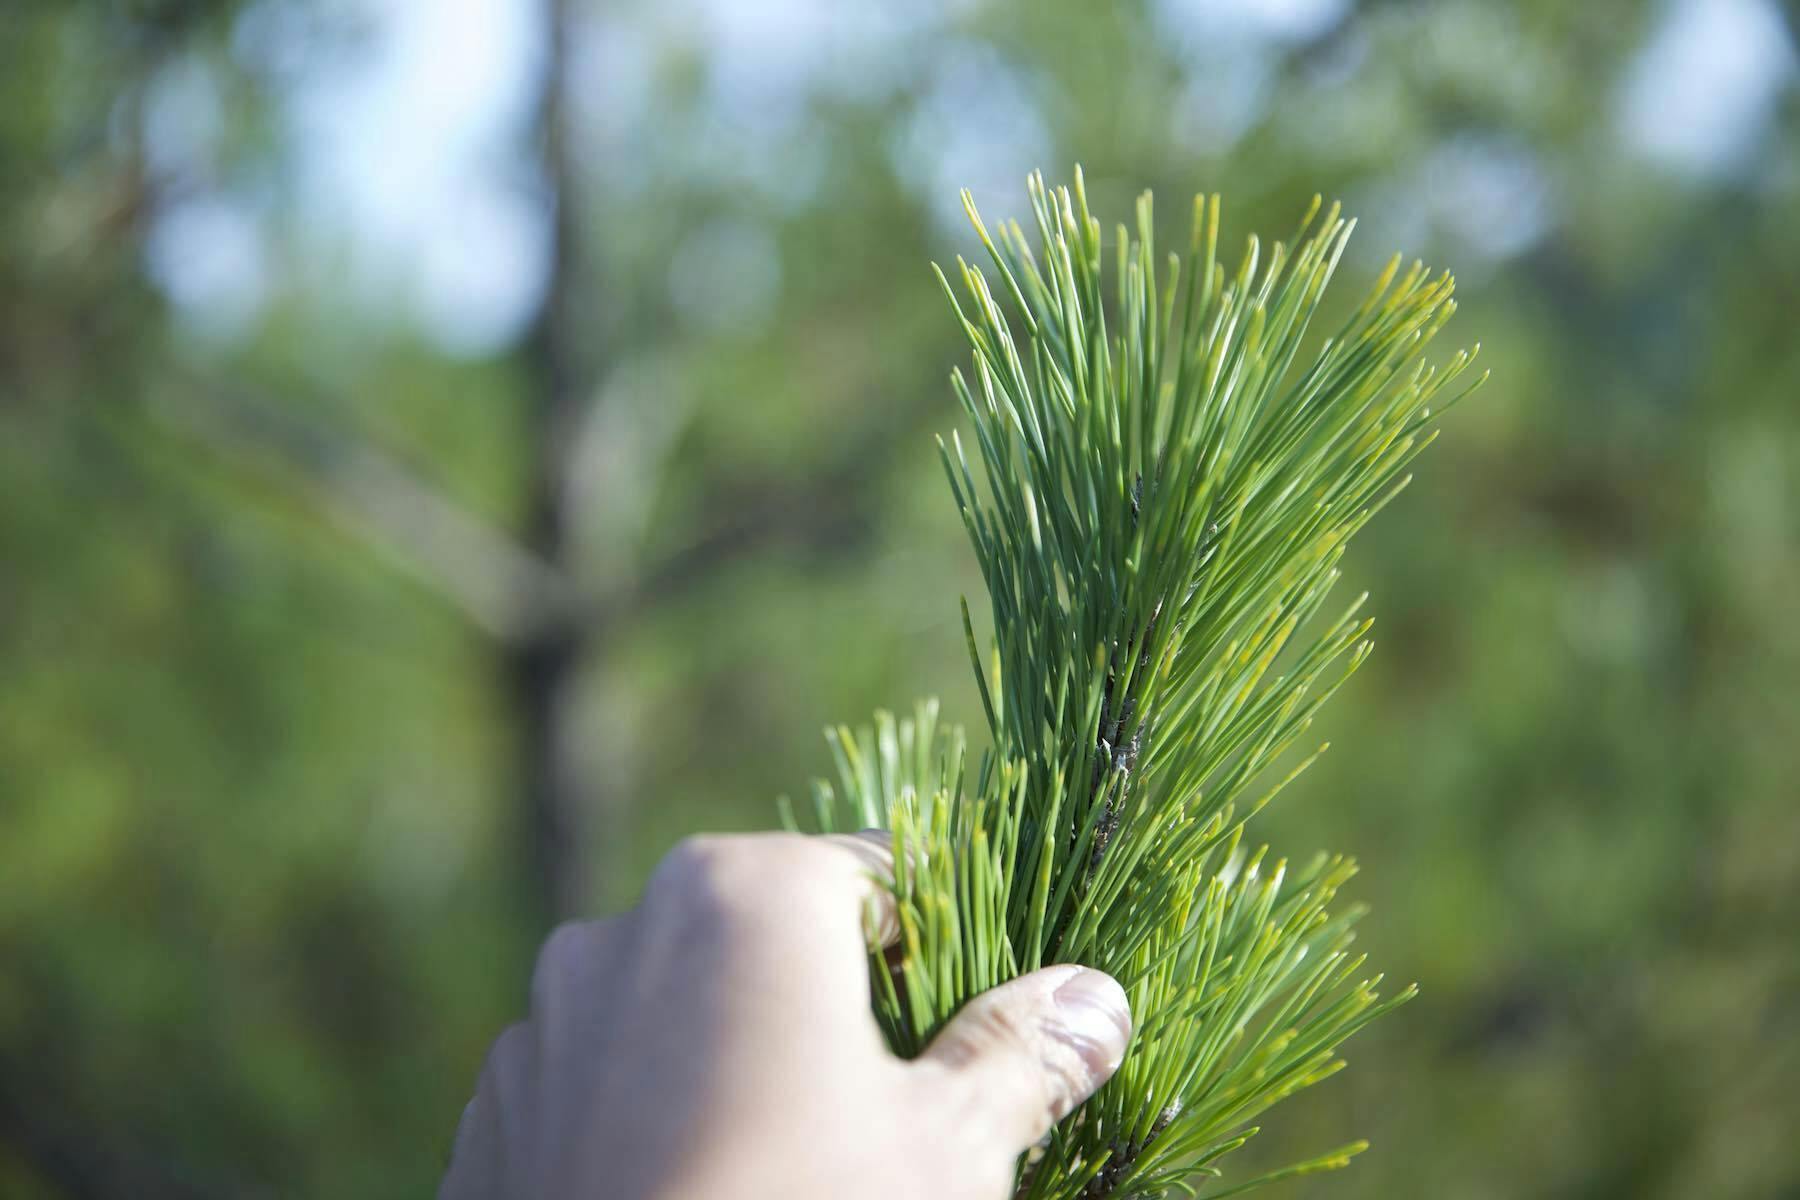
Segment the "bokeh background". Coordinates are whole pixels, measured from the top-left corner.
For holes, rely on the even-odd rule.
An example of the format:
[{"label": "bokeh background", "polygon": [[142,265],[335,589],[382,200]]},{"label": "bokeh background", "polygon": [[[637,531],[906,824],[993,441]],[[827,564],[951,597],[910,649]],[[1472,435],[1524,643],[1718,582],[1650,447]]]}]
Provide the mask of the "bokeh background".
[{"label": "bokeh background", "polygon": [[427,1195],[488,1038],[519,1011],[532,948],[556,916],[626,905],[658,856],[685,831],[760,827],[826,763],[818,728],[936,692],[961,720],[976,716],[955,598],[979,587],[929,436],[955,423],[945,376],[961,352],[926,263],[969,251],[956,190],[969,185],[990,216],[1022,212],[1025,172],[1082,164],[1103,214],[1156,187],[1170,237],[1192,191],[1224,190],[1231,236],[1287,231],[1314,191],[1343,199],[1362,222],[1342,275],[1351,289],[1397,248],[1459,272],[1458,342],[1482,341],[1493,381],[1454,416],[1411,490],[1360,539],[1347,586],[1374,590],[1378,652],[1322,721],[1335,749],[1262,822],[1282,850],[1340,849],[1363,860],[1367,949],[1423,998],[1351,1046],[1352,1070],[1271,1116],[1261,1154],[1375,1140],[1351,1171],[1285,1188],[1311,1197],[1800,1197],[1800,167],[1795,10],[1767,1],[1032,0],[5,0],[0,6],[0,1195],[25,1198]]}]

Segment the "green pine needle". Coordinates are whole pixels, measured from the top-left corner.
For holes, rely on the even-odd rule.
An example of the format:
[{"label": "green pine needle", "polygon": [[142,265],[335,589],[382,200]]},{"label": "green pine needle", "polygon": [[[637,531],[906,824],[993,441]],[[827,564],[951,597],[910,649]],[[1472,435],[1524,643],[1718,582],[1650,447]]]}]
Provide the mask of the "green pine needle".
[{"label": "green pine needle", "polygon": [[963,194],[994,274],[961,261],[944,289],[974,351],[973,375],[951,377],[973,430],[973,453],[953,434],[942,460],[989,589],[994,651],[984,664],[966,601],[963,622],[993,745],[969,780],[961,730],[939,727],[934,701],[905,721],[880,713],[873,728],[829,733],[840,783],[814,785],[815,822],[824,829],[878,826],[894,831],[901,969],[876,959],[874,1010],[894,1050],[914,1056],[971,996],[1045,964],[1076,961],[1109,972],[1127,987],[1137,1029],[1119,1073],[1019,1165],[1022,1200],[1230,1194],[1284,1177],[1343,1166],[1361,1143],[1219,1190],[1207,1190],[1264,1109],[1339,1070],[1341,1042],[1414,991],[1383,1000],[1349,947],[1358,911],[1330,909],[1354,864],[1324,855],[1298,869],[1242,842],[1244,822],[1325,749],[1320,747],[1271,783],[1269,769],[1297,748],[1316,712],[1370,650],[1361,598],[1331,616],[1324,609],[1349,538],[1407,483],[1406,466],[1436,435],[1431,420],[1475,385],[1457,386],[1474,352],[1432,368],[1421,352],[1454,311],[1452,278],[1394,259],[1341,329],[1310,351],[1302,346],[1354,224],[1315,201],[1291,243],[1249,244],[1235,273],[1218,261],[1219,198],[1197,197],[1187,261],[1171,253],[1159,281],[1150,194],[1138,199],[1135,233],[1120,225],[1110,287],[1103,266],[1103,239],[1077,170],[1073,189],[1028,182],[1038,245],[1016,221],[990,231]]}]

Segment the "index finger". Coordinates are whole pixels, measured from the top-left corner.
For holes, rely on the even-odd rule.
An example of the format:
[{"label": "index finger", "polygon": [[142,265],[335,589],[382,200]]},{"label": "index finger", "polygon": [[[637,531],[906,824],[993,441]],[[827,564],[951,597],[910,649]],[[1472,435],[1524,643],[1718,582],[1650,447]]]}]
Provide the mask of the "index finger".
[{"label": "index finger", "polygon": [[853,834],[821,834],[819,840],[840,848],[858,861],[864,883],[865,926],[873,942],[880,948],[891,948],[899,942],[901,929],[892,887],[894,875],[893,833],[879,829],[866,829]]}]

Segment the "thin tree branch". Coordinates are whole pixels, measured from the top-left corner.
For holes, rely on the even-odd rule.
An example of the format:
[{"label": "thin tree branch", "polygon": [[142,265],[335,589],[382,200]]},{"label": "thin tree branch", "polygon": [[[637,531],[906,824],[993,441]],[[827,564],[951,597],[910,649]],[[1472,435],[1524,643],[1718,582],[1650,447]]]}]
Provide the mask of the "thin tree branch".
[{"label": "thin tree branch", "polygon": [[284,482],[298,489],[338,527],[433,588],[476,627],[501,640],[516,641],[578,609],[576,590],[563,573],[525,548],[502,529],[474,513],[365,441],[336,434],[272,403],[247,396],[240,387],[190,389],[179,401],[153,401],[150,415],[165,428],[231,462],[252,461],[279,472]]},{"label": "thin tree branch", "polygon": [[819,552],[851,547],[867,537],[874,520],[869,510],[872,486],[895,460],[894,446],[923,429],[937,405],[916,403],[897,407],[871,405],[885,415],[868,423],[829,464],[807,478],[741,486],[712,499],[705,507],[716,516],[697,537],[634,573],[633,578],[614,592],[593,598],[586,613],[593,635],[604,638],[645,613],[673,601],[736,563],[779,543]]},{"label": "thin tree branch", "polygon": [[776,544],[823,551],[852,544],[865,535],[869,524],[867,492],[892,457],[894,443],[921,431],[935,406],[924,403],[884,409],[897,416],[870,422],[833,461],[807,478],[751,481],[718,493],[702,506],[712,515],[695,538],[631,573],[631,579],[598,594],[376,447],[333,430],[236,385],[195,382],[179,402],[153,401],[149,412],[161,428],[236,467],[258,468],[314,505],[339,530],[423,582],[485,633],[504,643],[519,643],[564,624],[577,624],[590,639],[608,637],[649,610],[704,585],[719,572]]}]

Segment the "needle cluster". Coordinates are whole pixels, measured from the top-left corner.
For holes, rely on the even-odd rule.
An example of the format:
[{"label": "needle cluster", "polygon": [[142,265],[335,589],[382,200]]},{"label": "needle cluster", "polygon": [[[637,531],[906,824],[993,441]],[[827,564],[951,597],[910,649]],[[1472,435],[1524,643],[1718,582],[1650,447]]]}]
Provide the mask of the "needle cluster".
[{"label": "needle cluster", "polygon": [[940,443],[948,479],[987,584],[992,651],[982,654],[967,601],[962,616],[992,747],[971,767],[960,730],[939,725],[935,702],[860,730],[829,731],[839,779],[813,788],[819,826],[893,830],[902,947],[875,970],[875,1013],[897,1053],[915,1054],[972,995],[1051,962],[1078,962],[1112,973],[1128,990],[1137,1028],[1120,1072],[1019,1165],[1020,1200],[1231,1194],[1279,1178],[1344,1165],[1360,1142],[1243,1182],[1223,1179],[1224,1163],[1272,1104],[1338,1071],[1340,1043],[1413,992],[1384,997],[1350,946],[1358,910],[1334,903],[1354,864],[1328,855],[1294,865],[1244,841],[1245,823],[1324,749],[1304,741],[1315,714],[1370,651],[1363,600],[1326,607],[1349,539],[1408,482],[1407,465],[1435,438],[1434,418],[1479,381],[1463,382],[1473,351],[1433,367],[1423,351],[1454,311],[1452,278],[1395,258],[1330,337],[1311,328],[1354,225],[1316,200],[1293,237],[1266,247],[1252,236],[1234,270],[1219,260],[1219,197],[1197,197],[1186,255],[1157,260],[1151,196],[1139,198],[1134,229],[1116,227],[1112,269],[1078,169],[1072,188],[1028,182],[1035,238],[1017,221],[990,230],[963,196],[990,263],[937,273],[973,351],[972,371],[951,376],[973,434]]}]

